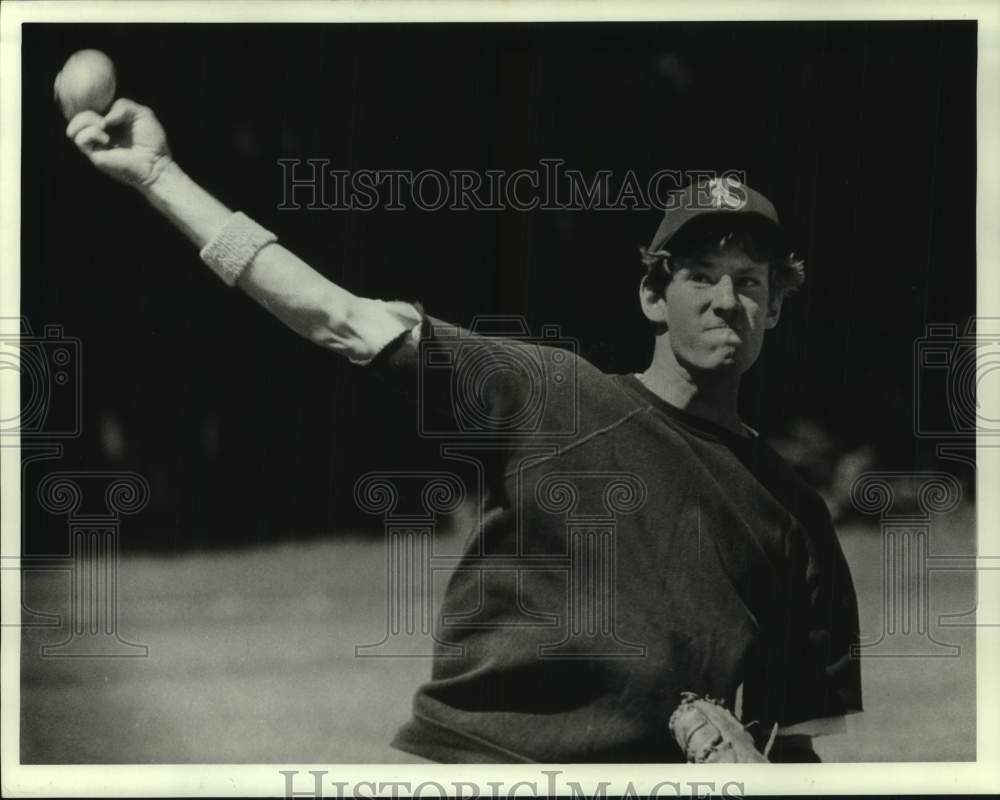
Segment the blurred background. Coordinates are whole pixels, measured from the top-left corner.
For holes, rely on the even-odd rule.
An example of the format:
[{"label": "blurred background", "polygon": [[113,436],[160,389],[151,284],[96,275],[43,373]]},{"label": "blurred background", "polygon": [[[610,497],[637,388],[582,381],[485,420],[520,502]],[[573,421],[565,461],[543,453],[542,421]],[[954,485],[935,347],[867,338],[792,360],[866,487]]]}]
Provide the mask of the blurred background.
[{"label": "blurred background", "polygon": [[[155,109],[181,167],[227,204],[249,213],[326,276],[361,296],[419,299],[433,316],[467,325],[476,314],[522,314],[535,330],[554,323],[598,366],[613,373],[642,370],[653,346],[636,301],[640,245],[649,243],[659,211],[281,211],[284,159],[324,158],[340,169],[537,169],[540,159],[557,158],[588,176],[609,169],[618,181],[631,169],[643,182],[659,169],[738,171],[776,203],[797,252],[807,260],[807,285],[787,306],[743,392],[744,416],[805,472],[831,505],[858,583],[866,626],[879,622],[878,525],[851,514],[846,489],[863,469],[948,470],[973,494],[970,465],[936,459],[935,442],[915,436],[914,398],[940,426],[952,425],[948,393],[914,370],[915,344],[932,322],[964,327],[975,312],[976,23],[856,23],[280,25],[27,25],[23,26],[21,259],[22,313],[41,342],[52,324],[80,342],[71,391],[44,412],[73,419],[60,456],[24,464],[24,553],[44,555],[67,551],[66,521],[33,501],[39,484],[52,470],[132,470],[150,482],[150,503],[122,527],[121,625],[152,648],[149,660],[73,663],[39,660],[37,646],[59,631],[25,629],[22,757],[30,761],[394,760],[384,742],[407,716],[410,693],[430,669],[424,660],[380,665],[381,700],[365,694],[372,678],[349,656],[357,639],[378,640],[382,523],[356,509],[351,491],[358,476],[372,469],[456,469],[416,434],[415,413],[357,368],[302,341],[202,267],[193,248],[136,195],[95,172],[64,137],[65,123],[52,99],[52,80],[71,52],[99,48],[117,63],[119,92]],[[866,665],[869,737],[839,738],[826,755],[847,760],[974,758],[974,722],[959,723],[975,706],[973,639],[965,632],[963,656],[900,675],[893,664]],[[62,577],[41,574],[25,579],[33,608],[57,609],[65,591]],[[947,520],[950,549],[974,552],[974,517],[970,505]],[[960,576],[940,596],[952,612],[974,605],[974,581]],[[917,712],[955,718],[936,739],[909,737]],[[899,738],[878,739],[879,709],[901,722]],[[917,679],[938,699],[918,709],[908,702]],[[288,702],[288,669],[301,673]]]}]

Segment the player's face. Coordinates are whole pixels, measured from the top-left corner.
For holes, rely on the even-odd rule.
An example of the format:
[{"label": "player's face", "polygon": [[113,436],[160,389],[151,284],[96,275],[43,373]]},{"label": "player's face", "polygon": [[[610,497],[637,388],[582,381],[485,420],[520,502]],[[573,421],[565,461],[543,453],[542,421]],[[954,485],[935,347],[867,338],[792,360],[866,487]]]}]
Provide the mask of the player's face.
[{"label": "player's face", "polygon": [[694,375],[741,374],[751,367],[759,355],[765,330],[777,324],[780,302],[769,302],[769,264],[765,261],[756,261],[736,245],[730,245],[722,249],[675,261],[672,277],[665,294],[663,311],[671,349],[678,363]]}]

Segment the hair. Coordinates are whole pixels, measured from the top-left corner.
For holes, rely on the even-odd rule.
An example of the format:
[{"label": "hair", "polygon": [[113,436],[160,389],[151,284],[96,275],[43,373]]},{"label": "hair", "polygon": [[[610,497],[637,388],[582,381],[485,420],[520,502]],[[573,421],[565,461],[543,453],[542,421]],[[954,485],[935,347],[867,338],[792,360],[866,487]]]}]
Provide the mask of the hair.
[{"label": "hair", "polygon": [[699,256],[709,252],[718,252],[733,244],[756,261],[769,260],[769,292],[772,300],[780,300],[801,287],[805,279],[805,262],[785,247],[777,230],[765,220],[752,217],[739,217],[728,214],[700,216],[686,224],[669,242],[670,249],[661,248],[654,250],[644,247],[639,248],[644,274],[643,285],[662,296],[672,279],[676,259]]}]

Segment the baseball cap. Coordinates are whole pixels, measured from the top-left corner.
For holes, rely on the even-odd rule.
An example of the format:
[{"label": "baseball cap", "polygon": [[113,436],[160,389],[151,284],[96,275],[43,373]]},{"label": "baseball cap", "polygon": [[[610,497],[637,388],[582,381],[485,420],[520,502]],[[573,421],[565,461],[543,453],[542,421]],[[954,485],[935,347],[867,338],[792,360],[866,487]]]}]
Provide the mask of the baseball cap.
[{"label": "baseball cap", "polygon": [[686,225],[694,219],[710,214],[730,214],[755,215],[772,224],[776,230],[780,230],[780,221],[774,205],[763,195],[731,176],[701,178],[682,188],[669,193],[664,216],[651,243],[650,250],[654,252],[662,248]]}]

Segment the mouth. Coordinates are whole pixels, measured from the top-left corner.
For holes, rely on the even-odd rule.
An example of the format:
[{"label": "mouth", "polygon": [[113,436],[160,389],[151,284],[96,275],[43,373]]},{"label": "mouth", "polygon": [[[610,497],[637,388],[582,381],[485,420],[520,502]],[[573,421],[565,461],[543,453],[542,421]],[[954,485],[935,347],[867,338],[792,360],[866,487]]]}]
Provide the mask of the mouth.
[{"label": "mouth", "polygon": [[738,329],[728,325],[721,325],[717,326],[712,326],[706,329],[706,332],[715,331],[721,331],[732,334],[738,337],[741,335],[741,331]]},{"label": "mouth", "polygon": [[743,339],[738,330],[728,326],[716,326],[706,330],[706,336],[711,346],[726,348],[731,350],[735,350],[743,345]]}]

